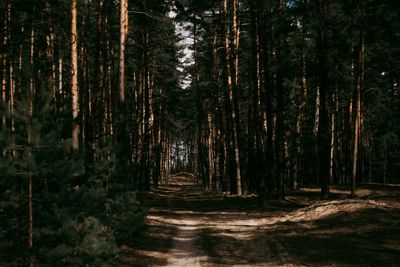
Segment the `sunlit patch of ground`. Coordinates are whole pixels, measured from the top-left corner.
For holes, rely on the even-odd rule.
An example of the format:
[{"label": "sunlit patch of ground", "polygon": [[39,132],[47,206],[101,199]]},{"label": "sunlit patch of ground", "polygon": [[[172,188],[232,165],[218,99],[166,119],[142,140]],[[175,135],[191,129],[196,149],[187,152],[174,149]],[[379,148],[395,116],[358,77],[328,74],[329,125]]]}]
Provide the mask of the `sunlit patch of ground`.
[{"label": "sunlit patch of ground", "polygon": [[253,197],[245,198],[226,197],[211,193],[203,193],[200,187],[193,182],[194,177],[183,177],[177,176],[174,185],[163,186],[148,195],[148,203],[152,206],[147,217],[148,230],[136,240],[134,247],[127,249],[124,257],[120,259],[120,266],[397,266],[400,261],[400,206],[398,190],[382,188],[364,188],[358,191],[359,199],[348,199],[348,191],[340,188],[332,188],[333,200],[321,201],[317,199],[318,189],[303,189],[288,196],[285,201],[270,201],[264,209],[257,208],[257,199]]}]

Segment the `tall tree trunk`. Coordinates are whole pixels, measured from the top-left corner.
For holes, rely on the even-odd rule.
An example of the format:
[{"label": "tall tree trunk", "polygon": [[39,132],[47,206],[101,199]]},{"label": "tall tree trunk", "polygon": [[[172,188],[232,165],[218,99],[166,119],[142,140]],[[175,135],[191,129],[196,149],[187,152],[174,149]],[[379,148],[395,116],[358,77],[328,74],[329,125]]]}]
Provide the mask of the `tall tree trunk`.
[{"label": "tall tree trunk", "polygon": [[224,22],[224,40],[225,52],[227,79],[228,95],[229,99],[230,113],[232,125],[232,136],[234,155],[234,164],[235,162],[234,170],[235,180],[233,186],[234,190],[238,195],[242,195],[241,172],[240,164],[239,143],[238,131],[237,118],[238,115],[236,111],[235,104],[234,90],[233,86],[232,76],[231,57],[229,37],[227,31],[227,27],[229,27],[227,23],[227,0],[224,0],[223,10]]},{"label": "tall tree trunk", "polygon": [[214,160],[213,151],[214,151],[213,146],[213,142],[214,138],[213,133],[214,133],[213,124],[213,116],[211,112],[208,112],[208,131],[207,142],[208,162],[208,187],[210,190],[213,189],[214,182],[213,181],[214,176],[213,167]]},{"label": "tall tree trunk", "polygon": [[144,74],[142,78],[144,79],[144,103],[143,101],[144,109],[144,146],[143,150],[144,158],[142,169],[144,170],[143,175],[144,182],[145,187],[143,188],[147,191],[150,190],[150,143],[151,139],[150,126],[151,111],[150,102],[150,90],[149,69],[149,58],[148,60],[149,55],[148,46],[149,48],[148,39],[148,34],[144,33],[145,48],[144,51]]},{"label": "tall tree trunk", "polygon": [[340,163],[342,156],[340,152],[341,143],[340,134],[341,127],[343,127],[341,124],[341,116],[339,108],[340,103],[338,102],[342,99],[339,98],[339,80],[340,74],[339,69],[338,62],[335,62],[334,72],[333,77],[334,75],[334,91],[332,95],[332,106],[334,109],[332,107],[331,121],[332,125],[331,126],[331,148],[330,179],[330,184],[339,184],[341,170],[339,169]]},{"label": "tall tree trunk", "polygon": [[[32,160],[32,153],[31,149],[32,141],[32,125],[33,103],[35,91],[34,84],[34,60],[35,38],[34,23],[32,23],[32,26],[30,40],[30,69],[31,67],[30,79],[28,97],[28,108],[27,131],[28,153],[29,160]],[[35,259],[33,241],[33,177],[32,170],[29,164],[28,175],[28,242],[30,258],[30,266],[33,267],[35,264]]]},{"label": "tall tree trunk", "polygon": [[[330,116],[331,114],[331,132],[330,151],[330,160],[329,171],[330,183],[332,184],[334,181],[334,170],[335,156],[334,151],[335,153],[336,139],[335,134],[336,114],[335,110],[332,110]],[[335,88],[335,93],[334,93],[332,98],[333,102],[335,102],[337,93],[337,88]]]},{"label": "tall tree trunk", "polygon": [[161,103],[159,103],[157,123],[155,123],[155,133],[154,158],[155,162],[154,183],[155,188],[158,188],[159,181],[160,183],[162,179],[162,172],[161,168],[162,166],[162,143],[163,131],[161,117],[161,113],[163,109]]},{"label": "tall tree trunk", "polygon": [[263,200],[263,192],[265,192],[265,181],[259,177],[261,173],[258,167],[258,162],[259,160],[256,155],[256,151],[260,149],[257,144],[257,137],[256,139],[257,132],[260,128],[261,121],[258,115],[259,113],[259,105],[258,93],[259,89],[258,68],[258,56],[257,34],[257,21],[256,21],[258,13],[254,1],[250,1],[250,22],[251,50],[250,65],[251,75],[249,80],[251,84],[248,101],[248,120],[247,135],[248,147],[247,156],[249,184],[250,189],[256,189],[259,196],[259,200]]},{"label": "tall tree trunk", "polygon": [[77,0],[71,0],[71,84],[72,106],[72,116],[73,120],[72,133],[72,149],[76,151],[79,150],[79,138],[80,126],[78,116],[80,111],[79,98],[78,75],[78,54],[77,47],[78,43],[77,20]]},{"label": "tall tree trunk", "polygon": [[294,163],[294,177],[292,183],[292,189],[296,190],[299,183],[302,183],[302,179],[300,179],[301,175],[301,164],[302,146],[301,142],[302,136],[303,123],[305,110],[308,100],[308,89],[306,67],[306,58],[304,37],[304,25],[302,25],[302,39],[303,45],[302,43],[301,60],[301,66],[302,70],[300,79],[301,87],[303,93],[303,97],[301,102],[297,109],[296,121],[295,134],[295,149],[296,157]]},{"label": "tall tree trunk", "polygon": [[329,132],[328,101],[329,97],[328,93],[327,74],[327,64],[326,60],[327,54],[327,39],[325,30],[326,16],[326,4],[325,0],[319,0],[317,1],[320,20],[321,20],[317,30],[317,50],[318,72],[318,82],[320,102],[319,113],[320,118],[319,119],[318,144],[319,156],[319,180],[321,187],[321,199],[329,199],[329,166],[330,162],[329,143]]},{"label": "tall tree trunk", "polygon": [[[284,119],[283,108],[284,110],[283,101],[284,96],[283,75],[284,68],[283,63],[283,56],[282,52],[284,45],[284,36],[282,32],[277,33],[277,45],[275,49],[277,70],[276,75],[277,106],[276,109],[276,145],[275,145],[277,161],[277,183],[278,181],[277,190],[277,194],[278,198],[283,198],[284,192],[284,172],[285,168],[284,141]],[[283,0],[279,0],[278,5],[278,21],[280,24],[284,22],[280,19],[283,17],[284,8],[284,4]],[[282,26],[278,24],[277,27]]]},{"label": "tall tree trunk", "polygon": [[233,46],[233,58],[234,66],[233,70],[234,74],[234,84],[237,91],[239,72],[239,47],[240,25],[238,22],[237,7],[238,9],[238,0],[232,0],[233,2],[232,20]]},{"label": "tall tree trunk", "polygon": [[363,32],[360,32],[359,48],[358,55],[358,59],[355,78],[356,79],[355,88],[355,92],[354,97],[355,102],[353,113],[355,114],[354,125],[354,133],[353,156],[352,173],[351,192],[351,197],[356,197],[356,183],[358,166],[359,150],[359,145],[361,122],[361,91],[363,86],[364,78],[364,62],[365,50],[364,37]]},{"label": "tall tree trunk", "polygon": [[[1,96],[2,105],[5,107],[6,106],[7,98],[7,54],[6,49],[9,49],[8,45],[9,43],[9,38],[10,16],[10,11],[9,13],[10,4],[8,2],[5,12],[3,31],[3,46],[5,51],[1,52],[2,75]],[[5,130],[6,126],[7,117],[6,112],[2,112],[2,129]]]},{"label": "tall tree trunk", "polygon": [[263,12],[261,25],[264,27],[259,27],[259,31],[261,51],[260,50],[263,60],[263,84],[265,96],[265,114],[266,128],[266,164],[267,174],[266,178],[267,194],[272,195],[276,187],[275,159],[274,146],[274,137],[273,116],[274,118],[273,109],[273,76],[271,72],[272,52],[274,49],[274,41],[272,37],[273,29],[272,25],[267,24],[269,20],[268,16],[272,16],[271,2],[269,7]]},{"label": "tall tree trunk", "polygon": [[213,61],[213,70],[212,77],[215,88],[214,89],[214,101],[213,103],[215,108],[214,119],[214,126],[215,134],[214,132],[215,158],[215,165],[214,169],[215,173],[215,189],[222,190],[223,184],[223,179],[225,178],[224,169],[224,158],[225,154],[224,149],[225,144],[223,136],[223,127],[224,129],[223,120],[222,108],[220,91],[219,93],[220,87],[218,86],[220,82],[219,76],[218,55],[217,49],[218,45],[218,39],[217,32],[216,28],[213,28],[211,42]]},{"label": "tall tree trunk", "polygon": [[249,176],[253,184],[254,189],[257,189],[259,197],[259,205],[262,206],[264,205],[267,184],[265,170],[266,172],[265,166],[266,162],[265,157],[265,142],[266,116],[265,109],[261,107],[265,100],[265,95],[261,88],[262,73],[261,64],[260,29],[260,11],[259,6],[256,2],[252,1],[250,6],[251,22],[251,45],[252,49],[251,54],[251,90],[249,100],[249,116],[248,129],[249,141],[248,160]]},{"label": "tall tree trunk", "polygon": [[16,132],[15,123],[15,115],[14,111],[15,107],[15,79],[14,74],[13,61],[11,61],[10,64],[9,71],[10,91],[10,105],[11,125],[11,135],[12,133],[11,142],[11,155],[14,156],[16,152],[15,147],[15,136]]},{"label": "tall tree trunk", "polygon": [[[60,101],[62,104],[64,99],[63,82],[63,59],[61,53],[61,48],[59,48],[59,52],[58,69],[58,94],[61,99],[60,100]],[[60,113],[63,110],[62,105],[59,109]],[[21,62],[22,64],[22,61]]]},{"label": "tall tree trunk", "polygon": [[[15,156],[16,152],[15,147],[15,135],[16,131],[15,124],[15,116],[14,112],[15,104],[15,88],[16,82],[15,84],[14,69],[14,61],[12,57],[10,57],[9,64],[9,106],[11,125],[11,141],[10,154],[11,156]],[[9,27],[11,28],[11,3],[8,3],[7,8],[7,14],[8,20],[7,24],[10,25]],[[3,33],[8,35],[7,38],[9,41],[11,38],[11,29],[9,30],[10,31]],[[13,53],[12,48],[10,48],[10,54],[12,55]]]},{"label": "tall tree trunk", "polygon": [[118,176],[121,177],[121,183],[128,187],[129,182],[131,178],[130,171],[130,146],[129,137],[126,114],[128,113],[128,109],[126,101],[126,88],[125,65],[126,42],[128,33],[128,0],[121,0],[119,9],[120,13],[120,22],[119,63],[119,96],[118,100],[119,104],[117,110],[118,114],[118,128],[116,128],[117,138],[119,145],[119,153],[120,161],[119,159],[120,166]]},{"label": "tall tree trunk", "polygon": [[121,103],[125,103],[125,50],[126,42],[128,31],[128,0],[120,0],[120,39],[119,62],[119,99]]},{"label": "tall tree trunk", "polygon": [[198,39],[197,24],[198,23],[194,22],[193,29],[193,50],[195,70],[195,76],[196,96],[197,118],[197,155],[198,159],[197,168],[198,173],[201,177],[203,185],[207,190],[208,183],[206,182],[207,178],[207,170],[206,172],[207,166],[206,160],[206,155],[203,142],[203,127],[204,113],[201,95],[200,88],[200,74],[198,52]]}]

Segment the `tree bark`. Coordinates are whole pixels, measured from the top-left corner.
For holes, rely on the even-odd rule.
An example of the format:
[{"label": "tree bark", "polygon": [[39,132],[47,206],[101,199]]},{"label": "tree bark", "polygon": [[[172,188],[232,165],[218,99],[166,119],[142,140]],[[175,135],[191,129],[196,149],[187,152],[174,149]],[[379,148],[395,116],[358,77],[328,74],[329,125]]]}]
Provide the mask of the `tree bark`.
[{"label": "tree bark", "polygon": [[196,20],[193,25],[193,49],[195,73],[196,100],[197,114],[197,138],[196,142],[197,146],[197,158],[198,156],[197,171],[201,178],[204,186],[207,190],[208,183],[207,182],[207,170],[206,155],[203,142],[203,130],[204,112],[201,94],[200,89],[200,74],[198,52],[198,36],[197,25]]},{"label": "tree bark", "polygon": [[272,56],[274,50],[273,29],[272,25],[268,25],[268,15],[272,17],[272,7],[270,6],[263,12],[261,25],[264,27],[259,27],[259,31],[261,51],[260,52],[263,58],[262,62],[263,64],[262,68],[263,78],[263,84],[265,96],[265,115],[263,115],[264,120],[266,123],[266,164],[267,174],[266,178],[267,194],[272,195],[276,188],[275,156],[274,143],[274,126],[273,120],[274,116],[273,111],[273,75],[271,69]]},{"label": "tree bark", "polygon": [[319,156],[319,179],[321,187],[321,199],[329,199],[329,166],[330,162],[329,143],[329,134],[328,99],[329,99],[327,81],[327,64],[326,60],[327,48],[327,39],[325,30],[326,16],[326,4],[325,0],[317,1],[320,18],[320,24],[317,30],[317,50],[318,72],[318,82],[320,102],[319,113],[320,118],[319,119],[318,144]]},{"label": "tree bark", "polygon": [[[284,68],[283,63],[283,56],[282,52],[284,45],[284,35],[280,30],[277,34],[277,45],[275,48],[276,58],[275,63],[277,68],[276,77],[277,104],[276,109],[276,138],[275,145],[277,161],[277,198],[283,198],[284,194],[284,174],[286,162],[285,158],[284,137],[285,136],[284,129],[284,116],[283,112],[284,106],[283,100],[284,96],[283,75]],[[278,23],[277,27],[279,27],[282,22],[281,18],[283,17],[284,9],[284,5],[283,0],[279,0],[278,7]]]},{"label": "tree bark", "polygon": [[72,117],[73,121],[72,132],[72,149],[76,151],[79,150],[79,139],[80,125],[78,120],[78,116],[80,111],[79,98],[78,73],[78,54],[77,47],[78,43],[77,20],[77,0],[71,0],[71,84],[72,106]]},{"label": "tree bark", "polygon": [[355,114],[354,125],[354,134],[353,155],[352,172],[351,193],[351,197],[356,197],[356,185],[358,165],[359,161],[358,162],[359,152],[359,145],[361,122],[361,91],[363,86],[364,76],[364,59],[365,49],[363,32],[360,32],[360,36],[358,56],[357,68],[355,77],[356,81],[355,86],[355,92],[354,97],[355,103],[353,113]]},{"label": "tree bark", "polygon": [[[10,14],[9,10],[10,6],[10,3],[8,3],[6,8],[4,20],[3,33],[3,46],[5,51],[1,53],[2,75],[2,82],[1,95],[2,105],[6,106],[7,98],[7,58],[7,54],[6,49],[9,49],[8,45],[9,43],[9,36],[10,18]],[[6,112],[3,112],[1,118],[2,116],[2,129],[5,130],[7,122]]]},{"label": "tree bark", "polygon": [[302,135],[304,116],[305,110],[308,100],[308,88],[306,68],[306,59],[304,39],[305,38],[304,33],[304,25],[302,25],[302,29],[303,33],[302,38],[303,45],[302,43],[301,60],[301,66],[302,70],[300,80],[301,88],[303,93],[303,97],[301,102],[297,109],[296,119],[295,136],[295,152],[296,156],[294,163],[294,177],[292,183],[292,189],[295,190],[297,189],[299,183],[302,183],[302,179],[300,179],[301,175],[301,165],[302,145],[301,138],[302,140]]},{"label": "tree bark", "polygon": [[120,0],[120,40],[119,63],[119,99],[121,103],[125,103],[125,50],[126,42],[128,31],[128,0]]},{"label": "tree bark", "polygon": [[233,184],[233,188],[236,194],[242,195],[241,172],[240,164],[239,143],[238,131],[237,118],[238,114],[236,113],[234,93],[232,77],[231,57],[229,37],[228,38],[227,27],[229,27],[227,23],[227,0],[224,0],[223,8],[224,24],[224,44],[225,48],[226,70],[226,75],[228,92],[230,111],[231,120],[232,124],[232,135],[234,158],[234,164],[235,162],[234,170],[235,180]]},{"label": "tree bark", "polygon": [[[32,160],[32,153],[31,149],[32,141],[32,125],[33,103],[35,91],[34,84],[34,73],[33,69],[34,61],[35,37],[34,24],[33,22],[32,25],[30,40],[30,69],[31,67],[30,79],[28,97],[28,108],[27,131],[28,155],[29,160]],[[29,164],[28,173],[28,242],[30,257],[30,266],[33,267],[35,264],[35,259],[33,241],[33,177],[32,170]]]}]

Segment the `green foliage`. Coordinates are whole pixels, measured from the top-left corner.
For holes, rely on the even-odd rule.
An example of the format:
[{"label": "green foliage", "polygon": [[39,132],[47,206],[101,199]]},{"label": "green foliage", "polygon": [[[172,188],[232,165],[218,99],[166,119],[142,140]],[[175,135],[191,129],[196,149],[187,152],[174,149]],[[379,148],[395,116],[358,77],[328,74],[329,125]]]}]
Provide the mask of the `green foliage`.
[{"label": "green foliage", "polygon": [[55,266],[53,264],[71,266],[83,266],[88,265],[93,266],[97,266],[116,257],[118,253],[118,248],[114,237],[112,231],[97,218],[92,216],[79,217],[75,219],[71,219],[69,215],[67,219],[61,223],[61,227],[55,232],[51,232],[44,230],[43,234],[47,233],[51,236],[58,234],[60,238],[62,237],[52,250],[47,247],[42,247],[39,253],[44,256],[42,259],[43,264],[47,262],[49,266]]},{"label": "green foliage", "polygon": [[[68,124],[68,120],[60,121],[61,117],[54,114],[54,104],[47,94],[42,94],[42,105],[36,107],[29,121],[25,109],[18,109],[14,115],[17,130],[14,136],[8,128],[1,132],[0,141],[4,149],[0,157],[0,169],[1,173],[0,186],[1,195],[0,210],[0,261],[12,264],[15,259],[22,259],[28,256],[27,244],[28,186],[28,174],[32,173],[33,185],[33,194],[34,242],[36,259],[40,266],[98,266],[106,262],[114,260],[118,255],[118,247],[120,243],[129,243],[135,231],[140,229],[145,211],[136,200],[136,194],[129,192],[118,194],[107,192],[106,188],[122,187],[114,179],[116,172],[116,157],[111,142],[96,151],[95,158],[90,168],[91,172],[86,175],[84,165],[84,157],[71,151],[69,139],[64,137],[64,129]],[[28,129],[24,128],[30,120],[31,144],[27,142]],[[26,107],[26,103],[22,102],[18,104]]]},{"label": "green foliage", "polygon": [[112,217],[112,224],[115,231],[115,235],[117,239],[121,242],[128,242],[128,244],[132,244],[132,238],[136,232],[143,229],[144,225],[143,219],[146,211],[138,200],[137,197],[137,192],[129,192],[129,191],[114,197],[116,198],[109,202],[107,206]]},{"label": "green foliage", "polygon": [[117,159],[115,151],[113,151],[113,146],[110,140],[107,140],[103,147],[97,148],[95,152],[95,156],[94,161],[92,165],[92,171],[89,175],[89,179],[88,182],[90,186],[98,188],[102,186],[110,180],[110,178],[114,176],[117,170]]}]

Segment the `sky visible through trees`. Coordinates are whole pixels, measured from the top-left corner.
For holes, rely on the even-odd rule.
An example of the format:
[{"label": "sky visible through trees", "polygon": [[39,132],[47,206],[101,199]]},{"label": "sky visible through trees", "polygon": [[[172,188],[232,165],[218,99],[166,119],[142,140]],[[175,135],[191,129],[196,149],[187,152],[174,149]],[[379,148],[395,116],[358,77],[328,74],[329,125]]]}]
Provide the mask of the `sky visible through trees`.
[{"label": "sky visible through trees", "polygon": [[[373,232],[382,225],[389,225],[389,230],[397,231],[400,175],[400,9],[399,1],[379,0],[259,0],[84,0],[1,0],[0,7],[0,266],[129,266],[136,259],[142,265],[179,264],[178,253],[203,255],[188,261],[195,265],[236,264],[220,255],[233,256],[233,247],[239,251],[235,260],[239,264],[301,265],[366,264],[333,258],[316,262],[299,254],[302,237],[297,229],[305,229],[323,244],[318,233],[324,223],[330,227],[328,232],[338,241],[340,229],[325,220],[331,219],[350,227],[367,222],[364,234],[383,246],[380,265],[394,265],[399,246],[386,231]],[[271,248],[246,260],[240,248],[253,237],[257,246]],[[175,260],[156,262],[155,250],[160,244]],[[165,239],[146,247],[157,229],[165,235]],[[384,221],[368,220],[373,211],[383,214]],[[219,236],[229,236],[229,229],[238,236],[223,242]],[[212,225],[197,217],[202,215],[212,221],[215,214],[216,225]],[[355,246],[362,241],[362,233],[349,242]],[[303,224],[296,228],[283,225],[285,221]],[[275,226],[278,232],[268,241],[268,234]],[[311,246],[316,257],[322,257],[319,248]],[[250,227],[245,239],[239,238],[246,227]],[[241,213],[244,208],[253,213],[248,218]],[[367,260],[377,251],[363,252]],[[350,222],[338,214],[349,212]],[[186,247],[179,238],[189,240]],[[224,218],[228,227],[222,231]],[[187,221],[194,225],[188,231]],[[259,218],[270,218],[273,223]]]}]

